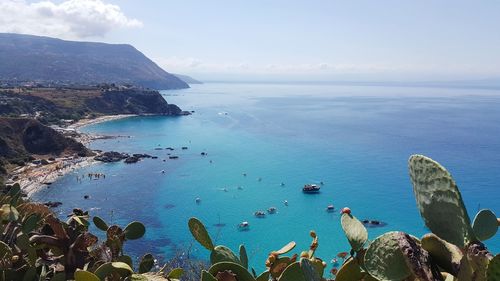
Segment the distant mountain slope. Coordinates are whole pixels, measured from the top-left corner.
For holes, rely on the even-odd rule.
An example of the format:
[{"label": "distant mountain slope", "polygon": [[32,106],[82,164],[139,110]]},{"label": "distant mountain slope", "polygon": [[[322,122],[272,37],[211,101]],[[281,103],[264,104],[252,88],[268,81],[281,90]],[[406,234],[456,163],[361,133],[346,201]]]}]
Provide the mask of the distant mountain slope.
[{"label": "distant mountain slope", "polygon": [[27,35],[0,33],[0,80],[7,80],[30,81],[37,80],[87,84],[92,83],[128,83],[155,89],[176,89],[189,87],[184,81],[165,71],[131,45],[67,41],[53,38]]},{"label": "distant mountain slope", "polygon": [[172,74],[174,75],[183,81],[188,84],[202,84],[204,83],[191,77],[187,75],[177,74]]}]

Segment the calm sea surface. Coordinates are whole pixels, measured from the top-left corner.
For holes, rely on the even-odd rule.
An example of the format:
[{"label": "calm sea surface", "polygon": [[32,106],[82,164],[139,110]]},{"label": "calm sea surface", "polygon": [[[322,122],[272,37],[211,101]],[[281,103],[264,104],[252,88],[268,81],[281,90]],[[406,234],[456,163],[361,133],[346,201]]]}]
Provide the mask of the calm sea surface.
[{"label": "calm sea surface", "polygon": [[[86,132],[123,136],[119,138],[95,141],[91,146],[95,149],[156,155],[159,159],[146,159],[136,164],[99,164],[79,170],[62,178],[47,189],[38,193],[34,199],[64,202],[59,210],[62,217],[75,207],[81,207],[109,221],[124,225],[133,220],[143,221],[148,228],[145,239],[128,242],[128,249],[136,254],[150,252],[165,258],[172,256],[176,250],[188,247],[193,241],[187,227],[187,218],[195,216],[203,220],[217,243],[227,245],[236,251],[240,243],[246,244],[252,266],[262,271],[267,254],[292,240],[298,242],[297,252],[307,249],[310,243],[309,230],[316,230],[319,237],[318,255],[328,261],[338,253],[350,249],[340,227],[338,212],[329,213],[324,210],[330,203],[339,209],[348,205],[358,218],[379,220],[388,224],[383,228],[369,228],[370,239],[390,230],[401,230],[420,236],[427,231],[418,213],[407,171],[407,158],[414,153],[425,154],[443,164],[457,180],[472,220],[478,208],[489,208],[500,215],[500,91],[487,90],[321,85],[207,83],[203,85],[194,85],[191,89],[162,92],[167,101],[196,112],[189,117],[138,117],[104,123],[84,128]],[[302,194],[301,187],[306,183],[317,183],[324,182],[320,194],[312,195]],[[76,176],[96,172],[107,174],[105,179],[76,182]],[[252,216],[256,210],[265,210],[273,205],[278,212],[261,219]],[[493,251],[500,252],[500,234],[486,243]],[[250,222],[250,231],[239,232],[235,226],[242,221]],[[207,256],[207,251],[195,244],[193,255],[203,258]],[[177,160],[169,160],[167,153],[179,156]],[[174,151],[154,149],[172,147]],[[197,197],[201,198],[201,204],[194,203]],[[86,201],[83,195],[91,195]]]}]

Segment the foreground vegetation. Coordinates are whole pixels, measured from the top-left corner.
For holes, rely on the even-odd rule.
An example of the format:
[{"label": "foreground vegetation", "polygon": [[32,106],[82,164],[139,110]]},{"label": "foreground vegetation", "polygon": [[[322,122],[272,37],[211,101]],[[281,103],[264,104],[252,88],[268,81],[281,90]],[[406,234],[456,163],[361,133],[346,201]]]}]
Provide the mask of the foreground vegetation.
[{"label": "foreground vegetation", "polygon": [[[394,231],[386,233],[369,242],[367,230],[348,208],[342,209],[341,224],[352,249],[341,257],[344,261],[338,272],[335,268],[330,276],[325,271],[326,263],[314,254],[318,246],[318,237],[314,231],[310,233],[312,241],[308,250],[287,256],[295,247],[295,242],[291,242],[279,249],[271,252],[265,262],[266,270],[258,275],[250,266],[245,247],[241,244],[238,256],[226,246],[214,245],[204,225],[197,218],[191,218],[187,224],[196,241],[210,251],[210,266],[204,269],[201,263],[194,266],[185,262],[169,261],[159,272],[149,273],[156,262],[152,254],[145,254],[135,267],[130,256],[124,254],[123,247],[127,241],[141,238],[146,230],[141,222],[132,222],[126,226],[109,225],[98,217],[93,217],[92,221],[98,229],[106,232],[106,240],[99,242],[97,237],[89,232],[90,215],[76,208],[65,222],[60,220],[44,205],[23,200],[18,185],[10,186],[0,197],[0,217],[2,221],[0,228],[0,280],[68,280],[87,281],[110,280],[192,280],[200,278],[204,281],[319,281],[327,280],[346,281],[370,280],[445,281],[500,281],[500,255],[493,256],[482,242],[496,235],[499,223],[495,213],[486,209],[479,211],[471,223],[456,183],[446,169],[432,159],[419,155],[413,155],[409,161],[409,169],[417,204],[425,224],[432,232],[419,239],[407,233]],[[202,270],[200,275],[192,274],[193,269],[197,271]]]}]

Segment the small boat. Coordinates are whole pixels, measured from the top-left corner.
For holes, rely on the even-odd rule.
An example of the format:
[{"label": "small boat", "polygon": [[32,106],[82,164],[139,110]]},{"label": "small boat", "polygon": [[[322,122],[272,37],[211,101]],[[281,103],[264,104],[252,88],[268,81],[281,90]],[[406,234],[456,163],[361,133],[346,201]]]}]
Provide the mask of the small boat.
[{"label": "small boat", "polygon": [[254,213],[254,217],[255,216],[259,218],[264,218],[266,214],[264,211],[257,211]]},{"label": "small boat", "polygon": [[238,230],[243,231],[245,231],[249,230],[250,226],[248,222],[246,221],[245,221],[241,222],[241,223],[237,225]]},{"label": "small boat", "polygon": [[239,190],[243,190],[243,187],[242,186],[238,186],[237,189]]},{"label": "small boat", "polygon": [[267,212],[270,214],[275,214],[277,212],[277,208],[275,207],[271,207],[267,209]]},{"label": "small boat", "polygon": [[198,196],[195,200],[195,201],[198,205],[201,201],[201,200]]},{"label": "small boat", "polygon": [[286,199],[284,202],[285,207],[286,206],[288,206],[288,201]]},{"label": "small boat", "polygon": [[302,190],[305,193],[318,193],[320,191],[320,187],[318,185],[314,184],[305,184]]},{"label": "small boat", "polygon": [[335,208],[334,209],[334,205],[328,205],[326,209],[327,212],[333,212]]}]

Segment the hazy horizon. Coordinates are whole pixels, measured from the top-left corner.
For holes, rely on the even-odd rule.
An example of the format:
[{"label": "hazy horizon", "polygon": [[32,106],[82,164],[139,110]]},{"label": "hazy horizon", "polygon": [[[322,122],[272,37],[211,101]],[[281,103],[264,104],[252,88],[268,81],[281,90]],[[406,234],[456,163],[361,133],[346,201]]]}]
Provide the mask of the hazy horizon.
[{"label": "hazy horizon", "polygon": [[384,0],[375,2],[367,1],[251,1],[149,1],[145,4],[130,0],[30,0],[0,0],[0,32],[18,33],[48,36],[71,40],[131,44],[169,72],[189,75],[204,81],[220,80],[277,81],[451,81],[500,79],[500,35],[496,29],[500,22],[497,12],[500,7],[500,2],[434,1],[405,2]]}]

